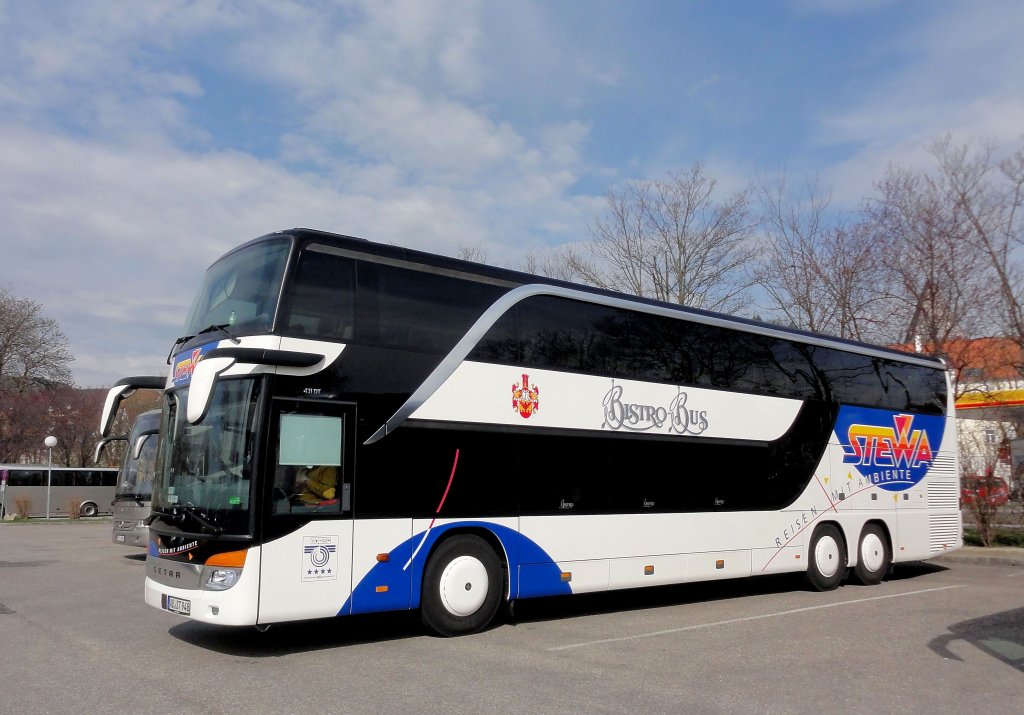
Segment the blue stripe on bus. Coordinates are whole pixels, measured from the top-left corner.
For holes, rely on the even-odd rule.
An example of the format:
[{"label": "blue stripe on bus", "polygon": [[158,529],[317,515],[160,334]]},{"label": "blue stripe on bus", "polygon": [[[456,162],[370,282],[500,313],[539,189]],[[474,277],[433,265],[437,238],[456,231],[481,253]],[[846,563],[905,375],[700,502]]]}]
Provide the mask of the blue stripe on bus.
[{"label": "blue stripe on bus", "polygon": [[338,615],[366,613],[415,608],[419,606],[423,573],[428,555],[439,538],[453,529],[477,528],[487,530],[499,539],[509,559],[510,595],[511,599],[571,594],[570,585],[561,579],[561,569],[539,545],[514,530],[492,523],[467,521],[445,524],[430,531],[408,569],[404,568],[424,537],[422,531],[389,552],[389,561],[378,564],[357,584],[349,598],[339,610]]}]

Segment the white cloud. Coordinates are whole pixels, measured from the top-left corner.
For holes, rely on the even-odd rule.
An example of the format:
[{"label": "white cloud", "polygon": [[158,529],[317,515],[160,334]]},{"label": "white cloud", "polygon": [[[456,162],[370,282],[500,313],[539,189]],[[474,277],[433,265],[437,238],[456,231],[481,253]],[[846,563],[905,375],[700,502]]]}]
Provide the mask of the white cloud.
[{"label": "white cloud", "polygon": [[[0,214],[5,217],[3,281],[60,319],[79,358],[75,373],[84,384],[100,385],[152,361],[161,365],[203,269],[222,251],[264,232],[303,225],[454,255],[460,246],[480,247],[496,265],[517,265],[525,249],[585,238],[588,219],[604,210],[604,190],[613,179],[660,178],[697,158],[723,194],[744,188],[756,171],[743,152],[713,155],[701,141],[720,147],[755,144],[757,137],[730,137],[731,125],[695,128],[699,113],[686,98],[729,83],[728,62],[710,60],[687,83],[671,85],[667,49],[637,45],[633,11],[601,5],[558,6],[528,1],[509,6],[472,0],[377,0],[220,2],[86,0],[61,4],[6,3],[0,11]],[[876,52],[895,59],[860,98],[823,98],[816,148],[831,156],[821,172],[836,189],[836,199],[859,199],[890,161],[920,161],[924,145],[947,130],[991,139],[1016,138],[1024,119],[1024,100],[1016,86],[1024,63],[1014,31],[1024,20],[1024,10],[973,2],[970,6],[932,5],[932,21],[882,33]],[[836,0],[813,5],[808,16],[862,11],[864,4]],[[631,134],[637,118],[658,140]],[[653,97],[660,81],[679,90]],[[616,106],[620,92],[638,106]],[[771,121],[788,122],[794,117],[780,111]],[[603,23],[594,33],[579,21]],[[638,13],[650,17],[676,17],[675,13]],[[889,12],[874,2],[869,11]]]},{"label": "white cloud", "polygon": [[819,143],[832,147],[844,145],[855,147],[848,157],[835,163],[826,173],[836,190],[835,197],[840,203],[853,204],[871,191],[872,183],[881,178],[888,165],[896,163],[923,169],[932,161],[925,147],[949,132],[959,141],[981,139],[1005,146],[1019,142],[1024,124],[1024,98],[1020,91],[1019,78],[1024,71],[1024,46],[1017,37],[1024,20],[1024,5],[980,2],[967,5],[930,5],[938,11],[928,22],[913,26],[887,39],[888,52],[895,58],[904,58],[879,80],[867,95],[829,110],[820,117]]},{"label": "white cloud", "polygon": [[[500,263],[520,249],[513,246],[533,222],[558,218],[567,231],[580,219],[576,208],[562,196],[568,177],[552,171],[521,175],[506,189],[513,199],[480,190],[459,190],[444,186],[390,187],[377,196],[334,186],[318,176],[294,174],[277,164],[231,150],[194,155],[166,145],[113,146],[5,125],[0,132],[0,214],[5,215],[5,278],[18,294],[39,301],[62,325],[78,358],[74,368],[79,383],[99,386],[114,380],[125,365],[162,364],[167,348],[180,331],[187,306],[205,267],[224,251],[261,233],[298,226],[320,228],[454,255],[460,245],[481,245]],[[387,173],[386,166],[366,169]]]},{"label": "white cloud", "polygon": [[470,181],[481,171],[510,160],[524,150],[525,142],[510,125],[493,121],[474,108],[445,98],[431,98],[412,86],[386,82],[363,95],[339,100],[319,112],[312,127],[319,134],[337,133],[351,146],[358,147],[359,153],[370,158],[402,166],[412,172],[444,175],[447,179],[461,182]]}]

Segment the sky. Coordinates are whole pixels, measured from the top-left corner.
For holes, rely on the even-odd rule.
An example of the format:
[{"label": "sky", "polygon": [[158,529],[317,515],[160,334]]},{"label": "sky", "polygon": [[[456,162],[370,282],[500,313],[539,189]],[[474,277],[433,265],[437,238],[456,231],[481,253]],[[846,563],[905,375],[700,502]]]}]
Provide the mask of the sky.
[{"label": "sky", "polygon": [[586,239],[610,192],[635,179],[661,179],[701,161],[722,192],[742,190],[758,177],[777,172],[813,179],[832,191],[834,206],[854,209],[891,165],[926,167],[928,144],[943,136],[1009,145],[1024,137],[1024,3],[975,1],[797,0],[770,2],[625,1],[327,0],[84,0],[40,3],[0,0],[0,287],[38,303],[69,338],[74,379],[82,387],[105,387],[126,375],[165,374],[167,355],[207,266],[235,245],[279,229],[309,227],[450,255],[472,247],[494,264],[521,267],[523,255]]}]

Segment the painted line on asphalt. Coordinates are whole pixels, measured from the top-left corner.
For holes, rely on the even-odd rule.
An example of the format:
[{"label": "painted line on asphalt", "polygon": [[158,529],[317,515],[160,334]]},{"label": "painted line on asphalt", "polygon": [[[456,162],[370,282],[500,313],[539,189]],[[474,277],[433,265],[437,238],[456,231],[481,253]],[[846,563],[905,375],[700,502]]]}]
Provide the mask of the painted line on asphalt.
[{"label": "painted line on asphalt", "polygon": [[885,595],[806,607],[758,615],[719,621],[626,636],[601,639],[547,648],[546,651],[561,651],[597,645],[643,639],[721,626],[754,621],[825,609],[849,606],[853,604],[864,603],[944,591],[963,587],[965,584],[953,585]]}]

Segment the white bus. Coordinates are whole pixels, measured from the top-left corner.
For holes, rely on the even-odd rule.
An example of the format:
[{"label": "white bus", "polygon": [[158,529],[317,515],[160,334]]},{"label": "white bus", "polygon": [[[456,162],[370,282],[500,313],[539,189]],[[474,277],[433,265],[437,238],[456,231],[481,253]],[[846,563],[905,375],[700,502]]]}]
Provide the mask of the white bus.
[{"label": "white bus", "polygon": [[71,515],[90,517],[102,514],[110,514],[117,472],[116,468],[106,468],[50,467],[46,465],[0,464],[0,518],[10,515],[24,518],[48,516],[66,518]]},{"label": "white bus", "polygon": [[148,546],[149,538],[148,519],[150,515],[153,480],[159,435],[160,410],[152,410],[139,414],[127,439],[127,446],[123,462],[119,472],[113,504],[112,523],[112,537],[113,543],[144,548]]},{"label": "white bus", "polygon": [[429,628],[443,636],[474,632],[489,625],[503,603],[525,598],[802,571],[814,589],[835,589],[849,574],[866,585],[882,581],[891,564],[934,557],[962,546],[952,394],[943,364],[936,359],[681,307],[327,233],[298,229],[257,238],[227,254],[209,269],[169,362],[144,590],[148,604],[198,620],[230,626],[416,608]]}]

